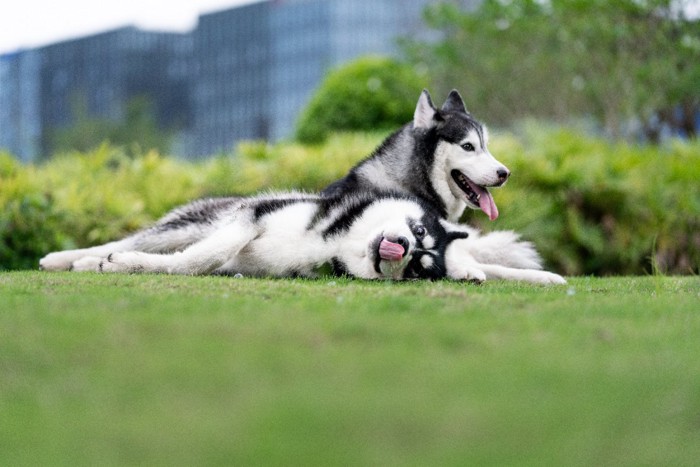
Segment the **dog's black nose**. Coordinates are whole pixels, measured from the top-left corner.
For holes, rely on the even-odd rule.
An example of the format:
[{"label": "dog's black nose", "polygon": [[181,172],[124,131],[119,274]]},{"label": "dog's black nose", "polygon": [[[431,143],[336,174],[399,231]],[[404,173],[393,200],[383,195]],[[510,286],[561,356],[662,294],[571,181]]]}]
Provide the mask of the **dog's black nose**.
[{"label": "dog's black nose", "polygon": [[409,241],[406,237],[400,236],[399,238],[398,236],[396,243],[402,246],[404,250],[403,257],[404,255],[405,257],[408,252],[410,245]]},{"label": "dog's black nose", "polygon": [[499,180],[501,183],[505,183],[509,177],[510,176],[510,172],[505,168],[499,168],[497,171],[497,175]]}]

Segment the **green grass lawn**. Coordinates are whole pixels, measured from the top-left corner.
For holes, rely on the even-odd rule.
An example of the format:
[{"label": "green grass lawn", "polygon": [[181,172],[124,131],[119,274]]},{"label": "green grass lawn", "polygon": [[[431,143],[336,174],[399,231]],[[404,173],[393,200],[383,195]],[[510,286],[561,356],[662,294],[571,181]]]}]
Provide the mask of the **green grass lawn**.
[{"label": "green grass lawn", "polygon": [[545,287],[492,282],[480,286],[449,282],[390,283],[323,279],[315,281],[21,272],[0,274],[0,465],[193,465],[197,464],[350,465],[697,465],[700,461],[700,280],[696,277],[574,278],[567,286]]}]

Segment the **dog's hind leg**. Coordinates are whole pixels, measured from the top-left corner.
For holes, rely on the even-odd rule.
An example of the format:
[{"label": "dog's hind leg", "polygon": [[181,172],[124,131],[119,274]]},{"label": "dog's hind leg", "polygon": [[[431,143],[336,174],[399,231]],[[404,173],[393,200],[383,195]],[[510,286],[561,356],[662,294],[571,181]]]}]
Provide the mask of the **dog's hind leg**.
[{"label": "dog's hind leg", "polygon": [[61,251],[51,253],[45,256],[39,261],[40,269],[47,271],[66,271],[71,269],[74,262],[86,257],[104,257],[116,251],[128,251],[137,249],[137,239],[135,235],[121,240],[89,248]]},{"label": "dog's hind leg", "polygon": [[48,254],[39,261],[40,269],[47,271],[64,271],[73,269],[73,263],[87,257],[100,257],[104,258],[113,253],[132,251],[137,251],[155,253],[168,253],[183,249],[204,237],[207,232],[192,227],[167,230],[163,230],[156,226],[136,233],[123,239],[97,246],[81,249],[60,251]]},{"label": "dog's hind leg", "polygon": [[[85,257],[100,257],[104,258],[113,253],[119,253],[129,251],[136,251],[152,253],[170,253],[182,250],[204,238],[214,229],[217,217],[223,212],[240,202],[240,198],[219,198],[198,200],[182,207],[176,208],[164,216],[153,226],[135,233],[121,240],[89,248],[62,251],[51,253],[40,260],[40,269],[50,271],[69,270],[73,268],[73,263]],[[83,270],[84,266],[75,270]]]},{"label": "dog's hind leg", "polygon": [[200,226],[167,230],[162,230],[157,226],[139,232],[120,240],[97,246],[81,249],[60,251],[51,253],[42,258],[39,263],[41,270],[52,271],[71,270],[73,263],[85,257],[101,257],[105,258],[112,253],[131,251],[136,251],[154,253],[170,253],[175,251],[182,250],[206,236],[208,232]]},{"label": "dog's hind leg", "polygon": [[133,251],[111,254],[99,264],[99,270],[103,272],[156,273],[195,275],[208,274],[219,268],[233,258],[251,241],[256,238],[258,232],[254,225],[239,221],[235,221],[218,229],[202,240],[191,245],[182,251],[169,254],[158,254]]}]

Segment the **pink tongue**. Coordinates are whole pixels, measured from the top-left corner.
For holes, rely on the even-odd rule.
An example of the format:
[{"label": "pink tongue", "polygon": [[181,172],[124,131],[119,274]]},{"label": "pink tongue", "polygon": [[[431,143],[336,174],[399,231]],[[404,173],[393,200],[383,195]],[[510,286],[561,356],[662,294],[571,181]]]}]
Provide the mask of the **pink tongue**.
[{"label": "pink tongue", "polygon": [[381,259],[392,261],[400,261],[403,257],[404,249],[401,245],[391,242],[385,238],[381,240],[379,247],[379,254]]},{"label": "pink tongue", "polygon": [[488,215],[489,219],[492,221],[498,218],[499,214],[498,210],[491,194],[485,189],[478,186],[474,184],[470,184],[470,187],[480,196],[479,200],[479,204],[480,208],[484,213]]},{"label": "pink tongue", "polygon": [[499,217],[499,213],[497,207],[490,193],[485,189],[480,198],[479,203],[481,210],[488,215],[490,220],[492,221]]}]

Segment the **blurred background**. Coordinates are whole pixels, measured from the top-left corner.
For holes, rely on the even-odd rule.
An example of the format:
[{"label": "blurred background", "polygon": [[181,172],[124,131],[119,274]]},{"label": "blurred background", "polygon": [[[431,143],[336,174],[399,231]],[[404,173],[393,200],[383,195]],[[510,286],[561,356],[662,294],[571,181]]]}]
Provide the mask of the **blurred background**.
[{"label": "blurred background", "polygon": [[[0,7],[0,76],[0,269],[34,268],[36,258],[50,250],[106,241],[147,224],[172,206],[197,196],[253,192],[271,187],[317,190],[341,175],[392,130],[410,120],[421,89],[429,88],[437,104],[454,88],[460,90],[470,111],[493,129],[492,153],[515,171],[513,181],[495,194],[502,214],[495,228],[513,228],[535,240],[551,267],[568,274],[697,273],[700,260],[700,160],[697,133],[700,128],[700,6],[699,0],[354,0],[273,0],[267,1],[203,0],[183,6],[162,1],[94,3],[72,0],[51,7],[28,1]],[[488,229],[481,217],[466,213],[465,220]]]},{"label": "blurred background", "polygon": [[[248,139],[277,140],[292,136],[296,118],[329,69],[368,53],[398,57],[402,55],[399,38],[427,36],[430,29],[422,16],[428,0],[364,0],[349,2],[330,0],[238,2],[230,0],[231,8],[195,15],[191,29],[183,32],[159,32],[129,25],[2,55],[0,77],[0,129],[0,145],[28,162],[68,148],[88,149],[106,139],[119,143],[139,142],[182,157],[205,157],[233,148],[237,141]],[[161,5],[161,15],[182,7]],[[472,8],[478,1],[459,2],[460,8]],[[75,11],[71,14],[82,16],[98,6],[86,6],[88,12]],[[149,134],[142,129],[145,121],[154,126]],[[126,135],[115,135],[120,125]],[[156,18],[159,11],[149,11]]]}]

